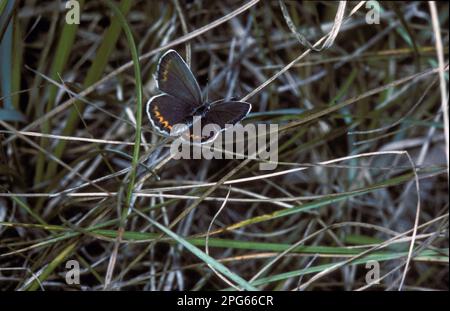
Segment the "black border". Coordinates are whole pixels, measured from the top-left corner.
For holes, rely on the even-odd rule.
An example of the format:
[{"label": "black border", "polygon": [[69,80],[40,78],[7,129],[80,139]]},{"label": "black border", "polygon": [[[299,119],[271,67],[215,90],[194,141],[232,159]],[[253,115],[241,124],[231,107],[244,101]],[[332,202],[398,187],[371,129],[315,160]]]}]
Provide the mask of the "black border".
[{"label": "black border", "polygon": [[[279,310],[309,310],[305,308],[327,308],[327,310],[335,310],[342,308],[346,310],[362,310],[374,308],[381,311],[386,311],[379,308],[394,308],[398,306],[400,311],[406,308],[419,308],[427,310],[436,310],[436,308],[448,307],[448,291],[434,292],[319,292],[204,292],[121,292],[117,291],[101,292],[77,292],[0,292],[0,304],[2,310],[18,310],[6,308],[13,308],[29,306],[46,310],[103,310],[107,307],[113,310],[117,309],[129,311],[138,306],[142,307],[146,310],[160,310],[165,307],[175,310]],[[252,296],[256,297],[267,296],[273,296],[273,306],[250,306],[234,305],[221,306],[222,296]],[[206,297],[218,303],[213,303],[206,309],[202,306],[178,306],[178,299],[185,297],[190,298]]]}]

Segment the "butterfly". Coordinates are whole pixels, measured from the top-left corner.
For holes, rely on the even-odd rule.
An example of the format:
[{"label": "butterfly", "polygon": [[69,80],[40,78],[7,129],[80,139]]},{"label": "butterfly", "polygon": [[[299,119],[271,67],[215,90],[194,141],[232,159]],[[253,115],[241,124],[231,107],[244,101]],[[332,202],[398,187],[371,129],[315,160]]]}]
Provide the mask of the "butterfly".
[{"label": "butterfly", "polygon": [[[181,56],[174,50],[169,50],[161,56],[157,66],[156,79],[157,87],[162,93],[149,99],[146,109],[148,116],[153,127],[160,133],[165,136],[180,136],[186,141],[193,141],[200,142],[201,144],[210,142],[215,140],[220,132],[225,130],[229,126],[237,123],[247,116],[253,105],[242,101],[226,100],[218,100],[211,103],[204,102],[199,85],[192,72]],[[195,119],[199,121],[202,127],[208,124],[212,124],[216,127],[217,131],[210,133],[197,135],[191,134],[189,129],[193,127]]]}]

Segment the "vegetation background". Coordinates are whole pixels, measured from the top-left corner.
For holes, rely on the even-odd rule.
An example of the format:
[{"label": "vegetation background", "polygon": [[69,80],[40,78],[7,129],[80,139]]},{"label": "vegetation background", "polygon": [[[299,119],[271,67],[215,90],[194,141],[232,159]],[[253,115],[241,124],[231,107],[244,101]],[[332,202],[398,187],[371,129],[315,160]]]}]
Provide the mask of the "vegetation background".
[{"label": "vegetation background", "polygon": [[[448,290],[448,2],[402,1],[223,1],[132,1],[128,0],[76,1],[80,8],[80,24],[68,24],[65,1],[28,1],[0,0],[0,290],[216,290],[229,289],[296,290]],[[169,141],[156,134],[145,114],[145,102],[158,91],[153,77],[159,57],[170,48],[176,49],[187,61],[209,99],[232,97],[248,100],[254,109],[244,122],[280,124],[278,165],[276,171],[260,171],[258,161],[248,159],[232,160],[173,160],[167,148]],[[79,285],[73,275],[66,275],[78,262],[80,269]],[[381,279],[375,283],[366,283],[378,275]]]}]

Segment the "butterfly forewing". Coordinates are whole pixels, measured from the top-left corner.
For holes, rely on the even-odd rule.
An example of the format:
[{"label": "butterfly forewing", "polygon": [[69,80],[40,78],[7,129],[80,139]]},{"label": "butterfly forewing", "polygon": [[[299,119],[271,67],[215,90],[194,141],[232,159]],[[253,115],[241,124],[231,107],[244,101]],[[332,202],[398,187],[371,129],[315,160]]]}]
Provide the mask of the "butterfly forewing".
[{"label": "butterfly forewing", "polygon": [[193,74],[187,65],[178,53],[173,50],[169,50],[160,59],[157,70],[157,78],[158,88],[163,92],[177,98],[182,101],[187,105],[190,105],[192,109],[202,105],[201,90]]}]

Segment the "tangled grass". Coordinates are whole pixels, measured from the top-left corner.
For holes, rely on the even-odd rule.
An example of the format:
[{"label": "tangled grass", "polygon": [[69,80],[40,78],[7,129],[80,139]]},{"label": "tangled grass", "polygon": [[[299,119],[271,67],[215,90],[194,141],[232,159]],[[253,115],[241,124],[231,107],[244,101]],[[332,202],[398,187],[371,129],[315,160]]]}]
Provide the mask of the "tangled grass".
[{"label": "tangled grass", "polygon": [[[234,289],[289,290],[448,290],[448,2],[242,1],[80,1],[80,25],[66,23],[67,8],[59,1],[1,1],[0,7],[0,85],[0,289],[5,290],[208,290]],[[234,97],[249,101],[254,107],[243,124],[279,124],[277,169],[261,172],[258,159],[173,160],[169,151],[170,140],[155,133],[145,113],[145,101],[158,92],[154,78],[158,58],[169,48],[176,49],[186,60],[210,100]],[[76,263],[80,268],[80,284],[71,284],[65,279]],[[379,282],[368,283],[366,278],[379,267]],[[379,14],[379,23],[369,24],[367,18]]]}]

